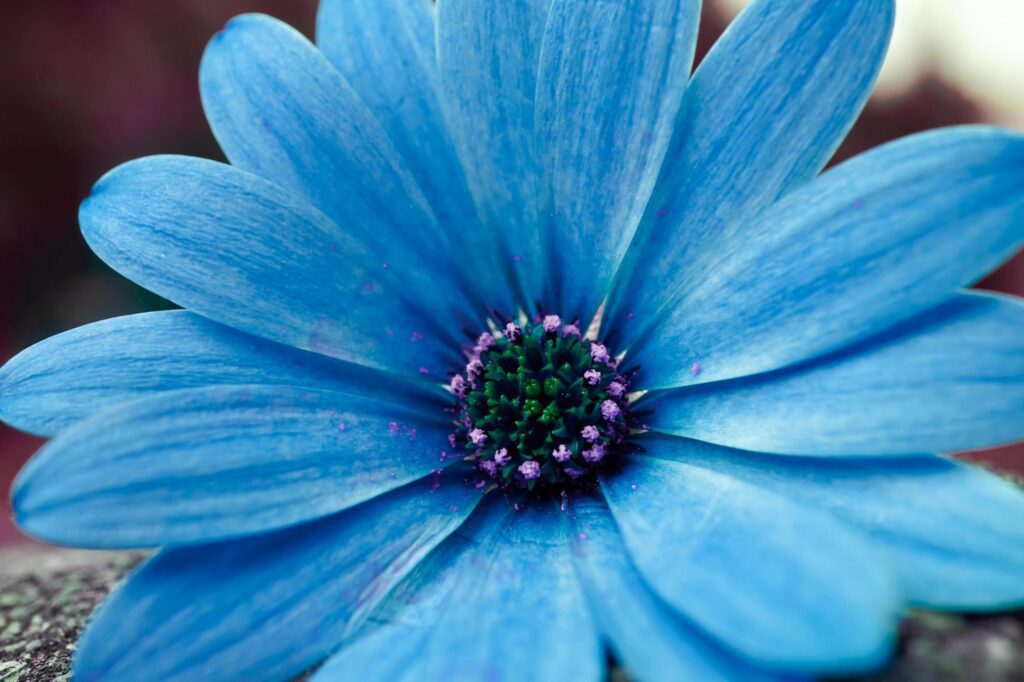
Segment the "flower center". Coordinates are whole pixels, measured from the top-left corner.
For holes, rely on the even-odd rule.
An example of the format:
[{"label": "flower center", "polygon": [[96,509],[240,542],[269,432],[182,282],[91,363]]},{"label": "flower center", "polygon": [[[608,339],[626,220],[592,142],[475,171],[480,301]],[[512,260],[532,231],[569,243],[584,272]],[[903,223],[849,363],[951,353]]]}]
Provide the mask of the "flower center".
[{"label": "flower center", "polygon": [[453,448],[462,448],[477,464],[482,476],[507,489],[529,492],[559,491],[590,476],[624,446],[634,421],[626,396],[632,372],[619,372],[618,363],[603,344],[585,339],[576,324],[563,324],[557,315],[547,315],[540,323],[523,328],[510,321],[499,336],[484,332],[469,352],[469,361],[462,373],[453,376],[450,387],[457,401],[456,430],[448,437]]}]

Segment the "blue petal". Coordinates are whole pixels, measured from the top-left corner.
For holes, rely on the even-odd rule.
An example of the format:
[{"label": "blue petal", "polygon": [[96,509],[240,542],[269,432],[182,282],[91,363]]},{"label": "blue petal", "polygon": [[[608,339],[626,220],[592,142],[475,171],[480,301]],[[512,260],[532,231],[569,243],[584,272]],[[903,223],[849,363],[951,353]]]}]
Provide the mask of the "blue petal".
[{"label": "blue petal", "polygon": [[79,212],[83,232],[92,249],[117,271],[162,296],[217,321],[267,339],[365,365],[416,374],[420,366],[439,378],[458,363],[457,342],[432,311],[412,306],[398,295],[419,282],[413,273],[397,272],[321,213],[271,183],[223,164],[186,157],[152,157],[125,163],[102,178]]},{"label": "blue petal", "polygon": [[548,176],[545,189],[550,188],[550,209],[543,212],[551,221],[555,278],[554,289],[561,302],[554,308],[569,318],[590,321],[606,294],[608,285],[645,210],[669,145],[692,66],[700,9],[699,0],[640,0],[585,3],[574,0],[552,0],[540,61],[536,102],[537,134]]},{"label": "blue petal", "polygon": [[437,25],[438,63],[445,112],[453,140],[486,230],[477,249],[486,249],[499,259],[490,277],[503,279],[517,294],[518,304],[532,310],[538,301],[543,305],[550,294],[546,290],[548,263],[545,240],[539,226],[539,165],[537,144],[534,135],[535,101],[540,50],[551,0],[520,0],[516,2],[483,2],[458,0],[439,3]]},{"label": "blue petal", "polygon": [[430,277],[420,274],[420,281],[434,286],[417,287],[408,292],[429,307],[437,306],[442,315],[459,314],[459,321],[477,321],[465,296],[469,290],[450,256],[452,249],[425,196],[376,117],[326,58],[299,33],[276,19],[259,15],[244,15],[233,20],[210,43],[201,63],[200,84],[205,112],[220,145],[233,165],[271,181],[307,200],[371,248],[376,260],[408,274],[429,271]]},{"label": "blue petal", "polygon": [[896,329],[840,354],[777,373],[665,392],[651,402],[655,413],[647,419],[652,430],[754,451],[802,455],[899,455],[966,450],[1008,442],[1024,436],[1024,303],[1010,297],[974,293],[957,295],[946,304]]},{"label": "blue petal", "polygon": [[575,535],[573,539],[573,559],[593,613],[601,625],[612,649],[630,677],[647,681],[699,680],[705,682],[740,680],[751,682],[783,679],[776,674],[756,668],[727,652],[673,612],[653,594],[631,563],[619,532],[605,503],[595,498],[581,497],[574,500],[572,505]]},{"label": "blue petal", "polygon": [[440,411],[435,415],[416,412],[400,404],[373,401],[360,396],[284,386],[222,386],[163,393],[112,408],[62,432],[36,455],[20,474],[13,490],[13,504],[19,524],[29,533],[55,543],[92,547],[142,547],[207,541],[279,528],[334,513],[425,475],[441,466],[449,427]]},{"label": "blue petal", "polygon": [[630,349],[642,354],[649,388],[668,387],[733,378],[772,370],[831,351],[890,327],[946,300],[957,288],[972,284],[1024,245],[1024,136],[990,128],[964,127],[917,135],[874,150],[831,171],[749,221],[747,239],[689,269],[676,280],[687,282],[648,337]]},{"label": "blue petal", "polygon": [[736,20],[697,69],[684,99],[685,114],[677,127],[662,173],[645,216],[618,276],[604,317],[606,330],[618,330],[623,347],[654,320],[667,295],[673,293],[695,264],[751,238],[746,218],[817,175],[838,146],[865,104],[884,56],[893,23],[894,0],[757,0]]},{"label": "blue petal", "polygon": [[602,487],[636,567],[656,593],[715,639],[750,660],[789,672],[849,672],[877,667],[888,655],[898,616],[899,602],[889,572],[862,537],[831,518],[735,478],[690,465],[645,457],[629,458],[621,473],[602,479]]},{"label": "blue petal", "polygon": [[458,160],[442,109],[435,39],[435,10],[431,0],[324,0],[320,3],[317,21],[317,41],[322,51],[359,95],[379,121],[431,205],[442,227],[460,252],[459,266],[467,271],[473,288],[488,305],[497,306],[504,302],[506,311],[512,311],[506,282],[493,273],[493,236],[483,232],[461,165]]},{"label": "blue petal", "polygon": [[1007,609],[1024,604],[1024,492],[982,470],[933,456],[894,460],[864,460],[796,458],[757,454],[689,440],[666,437],[647,437],[641,442],[648,455],[712,469],[809,506],[824,509],[867,532],[873,546],[886,557],[900,581],[903,593],[912,603],[931,608],[972,610]]},{"label": "blue petal", "polygon": [[139,397],[170,390],[229,384],[281,384],[356,393],[365,397],[390,399],[426,407],[439,405],[444,393],[427,383],[401,380],[397,375],[384,373],[263,340],[210,321],[186,311],[162,311],[110,319],[81,327],[47,339],[21,352],[0,369],[0,418],[14,427],[47,437],[101,410]]},{"label": "blue petal", "polygon": [[555,508],[532,508],[513,514],[502,497],[496,496],[480,515],[429,556],[381,608],[357,639],[334,656],[318,673],[314,682],[341,680],[466,680],[499,679],[504,682],[544,680],[600,680],[604,674],[600,643],[573,571],[563,520]]},{"label": "blue petal", "polygon": [[475,505],[479,493],[459,484],[431,492],[425,483],[416,483],[342,514],[295,528],[221,544],[163,550],[136,572],[95,614],[80,642],[74,665],[75,680],[185,681],[215,679],[290,679],[324,658],[434,547],[458,526]]}]

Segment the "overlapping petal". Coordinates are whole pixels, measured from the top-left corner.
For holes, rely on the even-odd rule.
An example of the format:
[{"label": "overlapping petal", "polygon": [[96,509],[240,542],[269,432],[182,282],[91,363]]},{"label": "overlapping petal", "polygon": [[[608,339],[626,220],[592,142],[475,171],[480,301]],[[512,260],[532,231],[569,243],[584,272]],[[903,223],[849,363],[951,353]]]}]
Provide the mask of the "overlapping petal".
[{"label": "overlapping petal", "polygon": [[894,16],[894,0],[812,0],[796,3],[785,0],[756,0],[736,19],[699,67],[687,89],[683,116],[676,130],[659,182],[615,284],[604,319],[604,329],[617,332],[623,346],[658,319],[656,315],[667,295],[677,291],[693,267],[704,259],[750,237],[747,218],[816,175],[837,148],[865,104],[885,54]]},{"label": "overlapping petal", "polygon": [[483,230],[445,121],[437,62],[435,8],[431,0],[322,0],[317,19],[317,42],[320,48],[378,119],[432,207],[443,229],[458,252],[457,264],[467,272],[473,291],[489,305],[513,310],[504,278],[493,276],[494,234]]},{"label": "overlapping petal", "polygon": [[679,462],[631,456],[620,473],[602,478],[602,487],[634,563],[650,587],[680,613],[734,651],[769,668],[822,673],[874,668],[888,657],[900,608],[899,595],[885,566],[861,536],[830,517],[733,477]]},{"label": "overlapping petal", "polygon": [[792,369],[760,376],[669,391],[653,399],[652,430],[754,451],[804,455],[902,455],[978,448],[1012,441],[1024,436],[1024,303],[1011,297],[980,293],[964,293],[926,314],[857,347]]},{"label": "overlapping petal", "polygon": [[374,401],[361,396],[285,386],[223,386],[167,392],[117,406],[64,431],[41,450],[19,475],[12,497],[18,523],[32,535],[62,544],[91,547],[142,547],[210,541],[283,527],[340,511],[443,467],[448,426],[440,413],[418,413],[401,404]]},{"label": "overlapping petal", "polygon": [[432,493],[427,482],[420,481],[350,511],[299,527],[226,543],[163,550],[131,577],[93,617],[79,645],[74,662],[75,678],[87,682],[114,679],[162,682],[210,679],[291,679],[326,657],[405,576],[473,510],[480,492],[462,485],[442,487]]},{"label": "overlapping petal", "polygon": [[411,304],[402,298],[416,279],[398,271],[322,213],[270,182],[223,164],[187,157],[150,157],[126,163],[102,177],[79,211],[84,237],[96,253],[121,274],[180,305],[222,323],[271,340],[369,366],[415,374],[422,367],[431,376],[442,377],[458,359],[458,345],[450,329],[437,322],[437,313]]},{"label": "overlapping petal", "polygon": [[890,327],[944,301],[955,289],[972,284],[1024,246],[1024,136],[992,128],[964,127],[919,134],[873,150],[825,174],[749,221],[745,240],[706,257],[678,277],[687,282],[679,296],[665,300],[666,311],[655,328],[632,349],[642,354],[648,388],[668,387],[733,378],[772,370],[831,351]]},{"label": "overlapping petal", "polygon": [[643,438],[642,444],[648,456],[674,460],[713,470],[818,509],[825,510],[866,531],[874,548],[887,560],[900,581],[901,591],[910,602],[936,609],[981,610],[1018,607],[1024,600],[1024,523],[1024,492],[980,469],[935,456],[889,460],[783,457],[741,451],[690,440],[660,436]]},{"label": "overlapping petal", "polygon": [[596,497],[577,497],[572,503],[573,538],[573,560],[591,608],[619,662],[630,675],[648,682],[686,680],[721,682],[736,680],[755,682],[790,679],[756,667],[729,653],[675,613],[653,593],[633,566],[614,520],[606,504]]},{"label": "overlapping petal", "polygon": [[543,219],[550,222],[554,296],[558,302],[553,308],[569,319],[590,320],[606,294],[608,284],[642,216],[668,149],[692,66],[700,9],[699,0],[614,0],[598,3],[582,3],[575,0],[552,0],[541,53],[536,98],[537,138],[546,172]]},{"label": "overlapping petal", "polygon": [[201,63],[200,82],[205,112],[218,141],[232,164],[273,182],[307,200],[373,250],[375,263],[385,263],[421,284],[410,291],[427,309],[436,308],[442,315],[455,316],[453,323],[480,322],[480,307],[469,302],[474,298],[451,257],[451,246],[428,201],[380,122],[328,60],[304,37],[286,24],[262,15],[243,15],[232,20],[211,42]]},{"label": "overlapping petal", "polygon": [[159,392],[216,385],[255,384],[282,384],[352,393],[371,398],[381,398],[429,408],[439,406],[443,392],[424,382],[405,381],[395,376],[268,341],[235,330],[186,311],[163,311],[114,318],[80,327],[45,340],[19,353],[0,369],[0,417],[14,427],[47,437],[97,412],[123,402]]},{"label": "overlapping petal", "polygon": [[494,496],[481,516],[447,541],[394,593],[362,635],[332,658],[315,676],[317,682],[347,679],[384,680],[468,680],[491,679],[528,682],[551,679],[600,680],[604,672],[598,637],[573,571],[562,513],[553,506],[534,506],[515,513],[500,496]]},{"label": "overlapping petal", "polygon": [[[509,293],[489,305],[496,307],[518,305],[532,309],[536,297],[549,298],[546,288],[549,259],[539,226],[540,166],[535,131],[535,106],[540,52],[551,0],[523,0],[516,2],[478,2],[470,0],[441,0],[438,4],[437,30],[438,64],[445,113],[453,141],[486,229],[475,248],[486,250],[481,257],[493,265],[489,276],[503,281]],[[478,257],[472,250],[465,257]]]}]

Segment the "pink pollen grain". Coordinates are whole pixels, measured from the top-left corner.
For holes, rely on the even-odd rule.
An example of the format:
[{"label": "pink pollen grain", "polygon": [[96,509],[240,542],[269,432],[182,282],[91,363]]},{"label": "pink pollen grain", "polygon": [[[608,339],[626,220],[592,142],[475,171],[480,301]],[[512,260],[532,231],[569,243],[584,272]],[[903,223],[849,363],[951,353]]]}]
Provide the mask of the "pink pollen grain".
[{"label": "pink pollen grain", "polygon": [[690,369],[691,375],[695,377],[699,375],[702,369],[700,363],[696,362],[692,364]]}]

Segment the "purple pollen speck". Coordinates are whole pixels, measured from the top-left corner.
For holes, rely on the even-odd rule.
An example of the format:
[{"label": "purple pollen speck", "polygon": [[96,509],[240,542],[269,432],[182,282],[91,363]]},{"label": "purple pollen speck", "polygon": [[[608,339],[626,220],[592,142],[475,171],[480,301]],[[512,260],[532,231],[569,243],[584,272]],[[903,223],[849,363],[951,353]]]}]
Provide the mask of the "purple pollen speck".
[{"label": "purple pollen speck", "polygon": [[504,333],[505,337],[511,342],[514,342],[521,338],[522,334],[522,329],[517,325],[511,322],[505,326]]},{"label": "purple pollen speck", "polygon": [[582,429],[581,434],[583,439],[590,443],[596,442],[600,436],[599,430],[594,425],[587,425]]},{"label": "purple pollen speck", "polygon": [[480,446],[484,444],[487,439],[487,435],[482,429],[478,428],[474,428],[468,434],[469,438],[474,445]]},{"label": "purple pollen speck", "polygon": [[601,405],[601,413],[603,418],[607,421],[613,421],[621,415],[621,410],[618,404],[611,400],[605,400]]},{"label": "purple pollen speck", "polygon": [[602,344],[596,342],[591,344],[590,349],[591,358],[595,362],[606,364],[610,364],[611,358],[607,351],[606,347]]},{"label": "purple pollen speck", "polygon": [[572,479],[577,479],[584,475],[584,471],[576,467],[572,466],[566,466],[563,471]]},{"label": "purple pollen speck", "polygon": [[576,324],[569,324],[564,326],[562,331],[564,336],[572,336],[579,337],[581,336],[581,332],[579,328]]},{"label": "purple pollen speck", "polygon": [[694,362],[690,369],[691,375],[695,377],[701,373],[701,367],[700,363]]},{"label": "purple pollen speck", "polygon": [[388,429],[389,427],[389,434],[393,436],[398,435],[399,431],[399,427],[397,422],[391,421],[393,422],[389,422]]},{"label": "purple pollen speck", "polygon": [[611,382],[607,387],[606,390],[609,395],[614,398],[620,398],[625,394],[626,386],[621,382],[616,380]]},{"label": "purple pollen speck", "polygon": [[593,386],[599,384],[601,380],[601,372],[597,370],[593,369],[589,369],[584,372],[584,377],[588,384]]},{"label": "purple pollen speck", "polygon": [[556,332],[561,326],[561,318],[557,315],[548,315],[543,318],[542,325],[545,332],[552,333]]},{"label": "purple pollen speck", "polygon": [[497,472],[497,467],[496,463],[492,460],[480,460],[479,467],[489,475],[493,477]]},{"label": "purple pollen speck", "polygon": [[465,397],[466,391],[466,380],[460,375],[455,375],[450,382],[450,388],[453,394],[460,398]]},{"label": "purple pollen speck", "polygon": [[563,463],[570,460],[572,456],[571,452],[565,444],[561,444],[552,451],[552,456],[557,462]]},{"label": "purple pollen speck", "polygon": [[606,445],[599,443],[594,445],[591,449],[582,451],[582,455],[585,461],[592,463],[596,463],[602,460],[606,453]]},{"label": "purple pollen speck", "polygon": [[495,338],[490,332],[483,332],[478,338],[476,344],[476,349],[480,352],[484,352],[494,347],[495,343]]},{"label": "purple pollen speck", "polygon": [[465,367],[466,374],[472,377],[480,377],[484,372],[484,364],[478,359],[473,359]]},{"label": "purple pollen speck", "polygon": [[494,460],[498,465],[503,466],[508,465],[511,461],[511,457],[508,453],[507,448],[499,448],[494,454]]},{"label": "purple pollen speck", "polygon": [[531,480],[541,477],[540,463],[531,460],[523,462],[518,468],[521,475],[527,480]]}]

